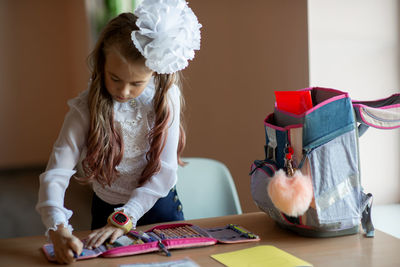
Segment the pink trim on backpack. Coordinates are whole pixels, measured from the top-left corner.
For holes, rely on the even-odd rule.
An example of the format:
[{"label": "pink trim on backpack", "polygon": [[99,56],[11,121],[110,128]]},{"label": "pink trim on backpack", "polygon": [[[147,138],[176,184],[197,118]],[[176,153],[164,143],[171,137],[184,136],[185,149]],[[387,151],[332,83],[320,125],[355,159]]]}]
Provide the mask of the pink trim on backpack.
[{"label": "pink trim on backpack", "polygon": [[319,87],[310,87],[301,89],[297,90],[299,91],[310,91],[315,89],[316,90],[321,90],[325,91],[334,92],[340,94],[346,94],[347,96],[350,95],[346,92],[341,91],[336,89],[331,88]]},{"label": "pink trim on backpack", "polygon": [[370,123],[365,117],[365,114],[363,113],[368,113],[368,109],[374,110],[375,109],[379,110],[383,110],[395,108],[400,108],[400,104],[396,104],[388,106],[376,108],[373,108],[363,104],[355,104],[353,105],[355,109],[358,109],[360,116],[361,120],[367,125],[378,129],[395,129],[400,127],[400,122],[393,126],[378,126],[380,125]]},{"label": "pink trim on backpack", "polygon": [[280,127],[272,124],[266,121],[269,120],[272,115],[273,117],[273,113],[270,113],[264,120],[264,126],[266,126],[273,129],[280,131],[287,131],[288,129],[295,128],[299,128],[303,126],[304,125],[300,124],[289,125],[285,127]]},{"label": "pink trim on backpack", "polygon": [[[300,228],[308,229],[312,229],[312,227],[302,224],[296,224],[293,223],[288,220],[284,214],[285,213],[280,212],[281,216],[289,225],[294,226]],[[300,223],[301,223],[301,220],[302,216],[299,216],[300,220],[299,218]]]},{"label": "pink trim on backpack", "polygon": [[340,99],[347,98],[349,98],[349,94],[345,93],[344,93],[341,95],[336,96],[329,98],[329,99],[322,102],[316,105],[312,108],[305,112],[305,115],[307,115],[320,108],[332,102],[336,101]]},{"label": "pink trim on backpack", "polygon": [[361,108],[365,108],[363,107],[367,108],[380,109],[387,109],[396,108],[400,107],[400,104],[397,104],[385,106],[376,108],[368,106],[369,105],[361,104],[353,104],[354,107]]},{"label": "pink trim on backpack", "polygon": [[[268,173],[263,169],[259,167],[258,167],[253,163],[251,166],[250,171],[252,171],[254,169],[258,169],[265,173],[268,177],[270,177]],[[272,170],[273,172],[274,174],[278,169],[277,170],[273,164],[269,164],[267,163],[263,166],[265,166]]]}]

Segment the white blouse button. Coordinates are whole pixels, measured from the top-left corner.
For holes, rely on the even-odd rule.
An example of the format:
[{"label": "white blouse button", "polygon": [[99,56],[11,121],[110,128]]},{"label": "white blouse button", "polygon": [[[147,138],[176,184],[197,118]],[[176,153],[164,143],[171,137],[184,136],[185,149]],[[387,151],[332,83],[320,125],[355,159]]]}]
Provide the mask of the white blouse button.
[{"label": "white blouse button", "polygon": [[132,108],[136,107],[136,103],[135,99],[133,99],[129,101],[129,103]]}]

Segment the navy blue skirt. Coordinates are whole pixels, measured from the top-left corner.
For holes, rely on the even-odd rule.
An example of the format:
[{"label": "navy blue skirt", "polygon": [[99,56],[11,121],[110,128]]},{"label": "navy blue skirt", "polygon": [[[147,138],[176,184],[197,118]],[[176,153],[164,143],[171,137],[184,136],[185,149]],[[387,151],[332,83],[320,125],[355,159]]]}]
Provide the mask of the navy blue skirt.
[{"label": "navy blue skirt", "polygon": [[[139,219],[136,226],[158,223],[184,220],[184,216],[182,210],[182,205],[179,199],[175,188],[173,188],[166,197],[159,199],[152,208]],[[122,207],[125,204],[112,205],[102,200],[95,194],[93,194],[92,207],[91,206],[92,221],[91,228],[92,230],[100,228],[107,224],[107,219],[114,210],[116,208]]]}]

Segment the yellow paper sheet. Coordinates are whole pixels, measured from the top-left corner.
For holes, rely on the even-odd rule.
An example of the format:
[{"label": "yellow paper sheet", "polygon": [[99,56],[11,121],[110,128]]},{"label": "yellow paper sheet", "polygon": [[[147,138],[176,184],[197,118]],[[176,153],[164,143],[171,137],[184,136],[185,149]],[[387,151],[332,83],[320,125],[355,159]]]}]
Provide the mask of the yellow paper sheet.
[{"label": "yellow paper sheet", "polygon": [[265,245],[239,250],[231,252],[211,255],[211,257],[223,264],[229,267],[254,267],[260,267],[264,266],[273,267],[282,267],[305,266],[311,266],[313,265],[296,257],[284,251],[273,246]]}]

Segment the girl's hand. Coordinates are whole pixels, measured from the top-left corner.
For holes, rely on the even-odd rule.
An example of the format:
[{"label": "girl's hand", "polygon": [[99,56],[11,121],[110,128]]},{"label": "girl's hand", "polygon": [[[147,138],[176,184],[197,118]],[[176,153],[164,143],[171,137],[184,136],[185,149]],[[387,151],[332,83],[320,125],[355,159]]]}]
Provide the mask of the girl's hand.
[{"label": "girl's hand", "polygon": [[109,238],[111,239],[109,241],[111,244],[115,242],[115,240],[124,234],[124,230],[111,225],[107,225],[97,230],[95,230],[89,234],[88,239],[87,237],[86,247],[90,249],[99,247],[101,245]]},{"label": "girl's hand", "polygon": [[49,235],[54,247],[54,251],[55,257],[58,263],[63,264],[69,264],[75,261],[74,252],[76,256],[82,254],[83,244],[80,239],[71,234],[67,228],[62,225],[58,225],[56,231],[50,230]]}]

